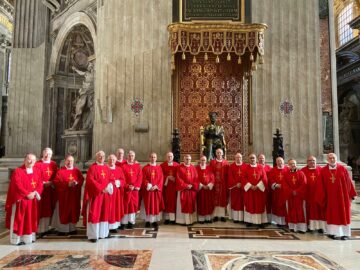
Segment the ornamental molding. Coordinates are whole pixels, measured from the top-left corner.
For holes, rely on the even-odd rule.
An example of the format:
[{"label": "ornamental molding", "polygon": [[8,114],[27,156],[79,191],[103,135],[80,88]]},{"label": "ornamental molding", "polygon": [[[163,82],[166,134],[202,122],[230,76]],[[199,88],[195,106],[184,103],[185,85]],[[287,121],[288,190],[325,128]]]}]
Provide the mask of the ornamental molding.
[{"label": "ornamental molding", "polygon": [[254,65],[257,60],[260,65],[264,62],[264,32],[267,28],[267,25],[262,23],[254,24],[230,23],[173,23],[168,26],[169,36],[169,46],[172,54],[171,67],[173,71],[175,68],[175,54],[179,52],[182,53],[182,58],[185,59],[187,52],[194,57],[194,61],[196,61],[195,56],[201,53],[205,53],[205,59],[207,59],[207,54],[210,53],[216,55],[216,62],[218,63],[220,55],[224,53],[228,54],[228,59],[232,53],[239,57],[238,62],[240,65],[241,61],[241,56],[247,55],[253,64],[253,70],[255,70]]}]

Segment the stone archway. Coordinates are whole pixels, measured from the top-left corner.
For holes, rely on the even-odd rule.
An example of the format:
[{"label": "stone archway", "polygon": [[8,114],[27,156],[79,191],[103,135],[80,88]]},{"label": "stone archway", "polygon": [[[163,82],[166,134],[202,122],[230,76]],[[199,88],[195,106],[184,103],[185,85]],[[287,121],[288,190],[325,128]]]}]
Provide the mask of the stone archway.
[{"label": "stone archway", "polygon": [[[49,73],[45,98],[48,101],[50,112],[46,117],[49,124],[47,128],[48,139],[48,143],[54,150],[56,156],[60,157],[69,152],[69,149],[65,150],[67,144],[62,137],[65,131],[73,126],[76,106],[79,98],[79,91],[83,87],[85,78],[84,76],[91,62],[95,61],[96,34],[94,25],[90,18],[84,13],[78,12],[69,17],[58,33],[53,46],[50,60]],[[84,151],[86,158],[91,151],[92,129],[86,131],[87,142]],[[81,152],[78,149],[70,153],[79,159],[83,160],[85,158],[80,158]]]}]

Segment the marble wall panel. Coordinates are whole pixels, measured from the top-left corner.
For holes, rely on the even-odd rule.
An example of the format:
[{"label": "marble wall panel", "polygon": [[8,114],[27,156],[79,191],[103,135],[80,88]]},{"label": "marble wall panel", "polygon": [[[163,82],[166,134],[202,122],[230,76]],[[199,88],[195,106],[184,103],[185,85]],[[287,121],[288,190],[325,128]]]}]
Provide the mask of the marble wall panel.
[{"label": "marble wall panel", "polygon": [[[286,158],[295,158],[301,161],[305,160],[307,155],[311,153],[319,158],[322,153],[321,98],[320,71],[319,10],[318,1],[276,0],[271,1],[261,0],[253,0],[252,5],[252,22],[263,22],[269,26],[265,34],[265,63],[253,75],[253,105],[252,109],[253,117],[253,151],[258,152],[264,152],[267,156],[271,156],[272,146],[272,135],[278,127],[284,135],[284,145]],[[289,100],[295,106],[292,114],[286,117],[279,112],[279,104],[285,100]]]},{"label": "marble wall panel", "polygon": [[[95,100],[99,100],[102,108],[105,109],[106,96],[110,96],[112,109],[112,123],[107,123],[101,120],[98,105],[95,114],[93,152],[102,149],[108,152],[114,151],[118,147],[122,147],[127,150],[134,149],[139,160],[146,160],[150,151],[156,151],[161,157],[170,149],[172,108],[170,57],[168,47],[168,40],[167,25],[171,23],[172,5],[171,1],[152,0],[140,1],[110,0],[104,2],[103,6],[98,6],[98,32],[96,62],[96,89]],[[131,104],[135,98],[141,100],[145,108],[138,116],[131,111]],[[135,132],[135,125],[149,126],[148,132],[141,133]]]}]

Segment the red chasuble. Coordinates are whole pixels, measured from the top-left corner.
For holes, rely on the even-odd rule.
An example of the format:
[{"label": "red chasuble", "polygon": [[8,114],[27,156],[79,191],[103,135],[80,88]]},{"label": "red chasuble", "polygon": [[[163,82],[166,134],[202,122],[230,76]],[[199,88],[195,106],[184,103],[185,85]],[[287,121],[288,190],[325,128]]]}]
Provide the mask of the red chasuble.
[{"label": "red chasuble", "polygon": [[263,167],[268,179],[267,194],[267,203],[266,208],[267,214],[270,214],[271,212],[271,194],[272,196],[271,190],[272,192],[269,179],[269,174],[272,169],[272,167],[271,166],[267,164],[263,165],[261,164],[257,164]]},{"label": "red chasuble", "polygon": [[[115,166],[115,169],[108,168],[110,169],[110,181],[113,185],[114,191],[112,195],[111,196],[111,208],[110,212],[109,223],[112,224],[116,222],[120,222],[122,218],[124,215],[124,187],[126,183],[124,174],[121,166]],[[120,187],[116,186],[115,180],[119,180],[120,182]]]},{"label": "red chasuble", "polygon": [[165,162],[160,165],[162,169],[163,173],[164,181],[163,195],[164,203],[164,212],[169,213],[176,213],[176,198],[177,200],[176,191],[176,185],[175,181],[168,180],[167,177],[170,176],[174,176],[176,179],[177,169],[179,165],[177,162],[173,162],[173,165],[171,166],[168,165],[168,162]]},{"label": "red chasuble", "polygon": [[[48,217],[52,217],[53,213],[56,203],[57,200],[56,195],[53,184],[51,185],[46,187],[44,186],[43,192],[41,196],[41,199],[39,205],[39,218]],[[45,163],[41,160],[40,160],[36,162],[35,167],[39,168],[41,172],[42,176],[42,179],[43,183],[50,182],[48,181],[53,182],[54,179],[56,175],[58,169],[57,165],[54,161],[50,161],[50,163]]]},{"label": "red chasuble", "polygon": [[[163,177],[162,168],[159,166],[153,166],[149,164],[143,168],[142,196],[143,195],[144,204],[146,215],[159,215],[163,208],[162,192],[163,190]],[[158,189],[154,190],[148,188],[158,186]]]},{"label": "red chasuble", "polygon": [[[244,162],[240,165],[236,165],[235,161],[234,163],[233,163],[229,166],[228,175],[228,188],[230,191],[230,196],[231,202],[230,200],[231,209],[237,211],[243,211],[244,209],[244,195],[242,183],[244,182],[245,173],[247,165]],[[238,182],[242,186],[238,187],[237,187]]]},{"label": "red chasuble", "polygon": [[[124,188],[124,214],[130,214],[135,213],[138,211],[139,207],[139,191],[141,187],[142,181],[142,172],[141,167],[139,163],[132,163],[134,164],[125,163],[122,168],[123,170],[126,182]],[[131,185],[135,187],[134,191],[129,188],[130,184]]]},{"label": "red chasuble", "polygon": [[6,227],[10,230],[11,222],[12,208],[13,204],[16,204],[16,210],[14,218],[13,232],[19,236],[30,235],[37,232],[38,224],[38,200],[35,198],[32,200],[27,199],[27,195],[36,190],[40,196],[43,190],[43,185],[41,177],[41,171],[34,167],[33,169],[33,173],[27,175],[25,165],[15,169],[11,176],[5,207],[6,213]]},{"label": "red chasuble", "polygon": [[215,177],[215,187],[214,185],[215,195],[214,199],[215,201],[215,207],[219,206],[220,207],[226,207],[228,202],[227,201],[227,181],[228,165],[229,167],[228,161],[224,160],[221,162],[219,162],[215,159],[210,161],[210,167],[211,167]]},{"label": "red chasuble", "polygon": [[[242,185],[244,189],[244,207],[245,211],[251,214],[261,214],[265,212],[266,208],[266,190],[268,183],[266,174],[262,166],[250,167],[252,166],[248,165],[245,170],[245,174],[244,181]],[[247,189],[248,184],[255,185],[253,186],[261,185],[260,182],[262,182],[265,189],[263,193],[259,188],[255,190]]]},{"label": "red chasuble", "polygon": [[[307,184],[305,175],[302,171],[298,170],[292,173],[289,169],[285,176],[285,183],[284,188],[285,194],[285,198],[288,204],[288,209],[286,217],[286,222],[295,224],[300,223],[306,223],[304,208],[304,203],[306,198]],[[294,190],[296,193],[296,195],[293,194]]]},{"label": "red chasuble", "polygon": [[198,176],[199,182],[199,184],[209,187],[209,183],[212,188],[210,189],[206,189],[203,187],[198,191],[197,196],[197,211],[198,215],[203,216],[212,215],[214,210],[214,191],[213,186],[215,181],[213,172],[212,171],[210,167],[208,166],[207,165],[205,169],[201,169],[200,165],[199,164],[196,168]]},{"label": "red chasuble", "polygon": [[[84,179],[82,174],[78,168],[68,169],[64,166],[57,173],[55,178],[53,182],[55,186],[55,190],[56,194],[59,204],[59,216],[61,224],[65,224],[72,223],[76,224],[79,220],[81,203],[81,191]],[[77,182],[77,184],[73,186],[69,187],[69,182]]]},{"label": "red chasuble", "polygon": [[117,160],[115,164],[116,166],[121,167],[125,164],[127,163],[127,162],[124,158],[121,162]]},{"label": "red chasuble", "polygon": [[[92,223],[107,222],[109,221],[110,207],[110,195],[107,193],[103,193],[103,190],[107,187],[110,182],[110,177],[111,173],[109,168],[105,165],[99,165],[95,163],[90,166],[87,172],[85,188],[84,195],[83,207],[84,225],[86,224],[86,217],[88,217],[88,222]],[[88,216],[86,215],[88,210]]]},{"label": "red chasuble", "polygon": [[326,207],[326,221],[328,225],[349,225],[351,222],[351,201],[357,194],[348,172],[345,167],[337,163],[336,165],[336,169],[330,170],[328,165],[322,168],[321,173],[321,186],[318,190],[317,202],[320,202],[323,207]]},{"label": "red chasuble", "polygon": [[[274,167],[269,173],[269,191],[271,187],[271,189],[270,194],[271,192],[271,207],[269,210],[273,214],[279,217],[285,217],[286,215],[286,205],[285,203],[286,201],[284,197],[285,193],[283,192],[284,188],[285,175],[289,172],[289,168],[286,166],[282,169],[277,168],[279,167]],[[275,184],[280,184],[282,188],[273,188]]]},{"label": "red chasuble", "polygon": [[[191,214],[195,212],[196,208],[196,194],[199,186],[198,177],[196,169],[193,165],[187,166],[181,164],[178,168],[176,180],[176,190],[181,192],[180,193],[181,212],[187,214],[185,213]],[[192,189],[188,189],[188,185],[192,185]]]},{"label": "red chasuble", "polygon": [[265,171],[266,175],[267,174],[271,171],[272,167],[271,166],[267,164],[263,165],[261,164],[257,164],[263,167]]},{"label": "red chasuble", "polygon": [[325,209],[320,206],[321,205],[317,203],[316,198],[318,195],[318,189],[321,185],[317,182],[321,181],[321,168],[320,166],[316,166],[316,168],[312,169],[307,168],[309,167],[305,167],[301,170],[305,175],[307,180],[306,205],[307,214],[306,216],[308,221],[313,220],[325,220]]}]

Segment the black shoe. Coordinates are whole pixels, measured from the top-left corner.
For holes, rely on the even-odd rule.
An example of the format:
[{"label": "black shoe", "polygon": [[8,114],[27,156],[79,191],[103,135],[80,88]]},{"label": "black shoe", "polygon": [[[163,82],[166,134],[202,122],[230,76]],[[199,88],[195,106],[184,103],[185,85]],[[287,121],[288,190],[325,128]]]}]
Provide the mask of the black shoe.
[{"label": "black shoe", "polygon": [[97,239],[89,239],[90,242],[95,243],[97,242]]},{"label": "black shoe", "polygon": [[39,233],[37,236],[37,238],[41,239],[47,234],[45,233]]},{"label": "black shoe", "polygon": [[150,228],[150,222],[146,222],[145,224],[145,228]]},{"label": "black shoe", "polygon": [[205,222],[208,223],[205,221],[199,221],[199,224],[204,224]]},{"label": "black shoe", "polygon": [[301,231],[298,232],[301,234],[305,234],[307,232]]},{"label": "black shoe", "polygon": [[260,229],[264,229],[265,228],[265,224],[259,224],[258,227]]},{"label": "black shoe", "polygon": [[226,222],[226,218],[224,217],[222,217],[220,218],[221,222]]},{"label": "black shoe", "polygon": [[111,238],[113,236],[109,233],[105,238]]},{"label": "black shoe", "polygon": [[134,227],[134,225],[133,224],[129,222],[127,225],[127,229],[133,229]]},{"label": "black shoe", "polygon": [[170,221],[171,226],[172,225],[176,225],[176,221]]},{"label": "black shoe", "polygon": [[122,223],[118,228],[118,230],[124,230],[125,228],[125,227]]},{"label": "black shoe", "polygon": [[159,226],[157,222],[153,222],[152,225],[155,230],[157,230]]},{"label": "black shoe", "polygon": [[117,233],[117,229],[112,229],[108,231],[111,233]]},{"label": "black shoe", "polygon": [[164,225],[169,225],[170,224],[170,220],[165,220],[164,223]]},{"label": "black shoe", "polygon": [[327,237],[331,239],[336,240],[336,239],[335,235],[327,235]]},{"label": "black shoe", "polygon": [[323,229],[319,229],[318,232],[319,233],[324,233],[324,230]]},{"label": "black shoe", "polygon": [[213,223],[213,220],[211,219],[209,220],[208,221],[209,224]]},{"label": "black shoe", "polygon": [[253,225],[250,223],[246,223],[246,227],[251,227]]},{"label": "black shoe", "polygon": [[68,234],[64,232],[59,232],[58,231],[57,236],[65,236]]},{"label": "black shoe", "polygon": [[25,242],[20,242],[16,245],[18,246],[25,245]]},{"label": "black shoe", "polygon": [[344,240],[348,240],[348,237],[347,236],[344,236],[340,237],[340,239],[346,241]]},{"label": "black shoe", "polygon": [[214,217],[213,221],[216,222],[219,220],[218,217]]},{"label": "black shoe", "polygon": [[67,234],[72,235],[77,235],[77,230],[73,230],[75,231],[71,231]]},{"label": "black shoe", "polygon": [[233,224],[234,223],[236,224],[240,222],[237,220],[233,220]]}]

